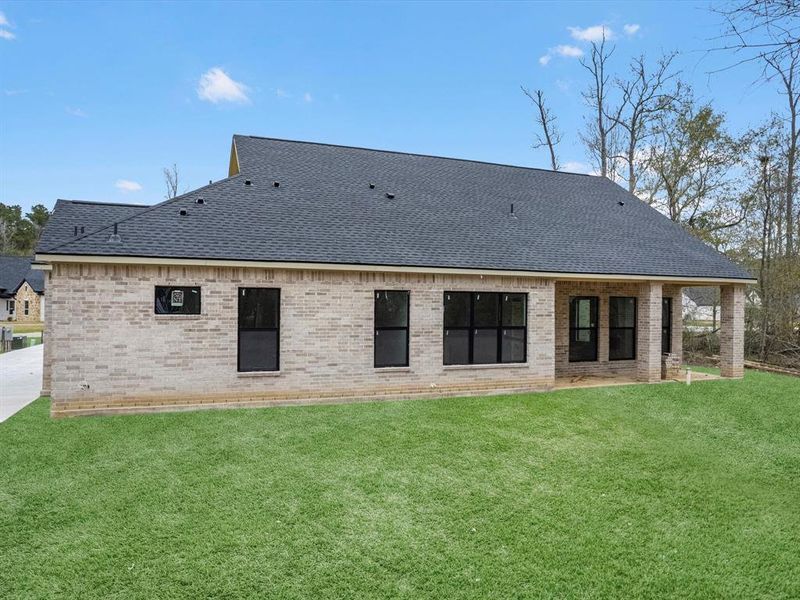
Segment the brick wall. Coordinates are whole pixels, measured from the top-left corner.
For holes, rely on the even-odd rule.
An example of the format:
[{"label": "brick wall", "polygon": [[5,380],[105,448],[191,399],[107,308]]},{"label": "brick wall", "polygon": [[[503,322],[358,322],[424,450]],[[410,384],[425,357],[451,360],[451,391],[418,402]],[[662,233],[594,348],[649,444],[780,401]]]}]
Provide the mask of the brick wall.
[{"label": "brick wall", "polygon": [[[671,297],[673,310],[672,353],[682,356],[681,288],[677,286],[646,283],[621,283],[557,281],[555,287],[556,317],[556,376],[590,376],[615,375],[639,378],[646,381],[660,380],[661,366],[660,352],[661,310],[661,297]],[[590,362],[569,362],[569,299],[574,296],[595,296],[599,298],[598,360]],[[610,296],[631,296],[637,298],[638,321],[637,326],[637,360],[609,360],[609,300]],[[653,297],[654,286],[660,291]],[[651,350],[646,354],[645,343]]]},{"label": "brick wall", "polygon": [[[446,395],[546,389],[553,385],[555,368],[554,345],[554,282],[531,278],[255,269],[223,267],[176,267],[54,264],[47,283],[47,315],[44,389],[50,391],[54,416],[129,410],[179,409],[221,405],[265,405],[289,403],[335,401],[342,399]],[[528,293],[528,364],[475,367],[443,367],[442,360],[443,291],[523,291]],[[237,291],[240,286],[280,287],[281,291],[280,374],[255,376],[237,373]],[[410,289],[410,366],[406,369],[373,369],[373,298],[376,289]],[[202,289],[202,316],[154,316],[154,285],[200,285]]]}]

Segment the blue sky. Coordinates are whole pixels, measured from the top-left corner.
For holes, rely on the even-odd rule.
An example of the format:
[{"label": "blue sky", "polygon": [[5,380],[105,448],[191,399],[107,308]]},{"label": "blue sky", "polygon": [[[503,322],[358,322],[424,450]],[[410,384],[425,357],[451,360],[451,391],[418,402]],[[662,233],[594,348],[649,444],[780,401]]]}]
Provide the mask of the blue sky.
[{"label": "blue sky", "polygon": [[[602,24],[614,32],[617,48],[613,64],[621,71],[631,56],[643,52],[655,58],[662,50],[679,50],[683,75],[702,96],[724,110],[734,131],[760,122],[772,108],[781,108],[781,97],[768,85],[755,85],[757,66],[745,66],[709,76],[709,72],[733,63],[732,56],[706,54],[719,30],[719,20],[704,3],[449,3],[357,4],[23,3],[0,3],[0,201],[29,207],[39,202],[51,207],[57,198],[149,203],[163,200],[162,167],[177,163],[186,187],[192,188],[226,176],[231,135],[241,133],[434,154],[546,168],[546,154],[530,149],[534,130],[532,107],[518,85],[544,88],[566,136],[561,151],[563,162],[588,163],[577,135],[586,112],[580,94],[587,81],[577,59],[549,50],[561,46],[587,49],[580,30]],[[544,66],[540,58],[549,54],[553,58]]]}]

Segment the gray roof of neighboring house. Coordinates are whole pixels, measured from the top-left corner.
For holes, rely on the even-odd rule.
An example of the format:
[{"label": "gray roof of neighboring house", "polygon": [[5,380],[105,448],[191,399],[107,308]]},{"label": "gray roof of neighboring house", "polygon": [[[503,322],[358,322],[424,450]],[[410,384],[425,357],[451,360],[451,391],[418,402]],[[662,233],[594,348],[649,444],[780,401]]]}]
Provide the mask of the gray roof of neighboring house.
[{"label": "gray roof of neighboring house", "polygon": [[24,281],[27,281],[33,290],[40,294],[44,292],[44,275],[42,271],[32,270],[31,265],[34,257],[16,256],[0,256],[0,296],[4,297],[13,296]]},{"label": "gray roof of neighboring house", "polygon": [[699,307],[706,307],[720,304],[720,292],[718,287],[688,287],[684,289],[684,294]]},{"label": "gray roof of neighboring house", "polygon": [[[216,259],[393,266],[442,267],[524,271],[698,277],[751,278],[747,272],[611,181],[600,177],[422,155],[236,135],[234,139],[240,167],[239,174],[146,209],[129,207],[130,215],[111,204],[102,218],[98,209],[84,235],[73,236],[78,216],[75,206],[59,202],[37,250],[41,253]],[[117,222],[121,243],[109,242],[113,222]],[[202,196],[204,205],[194,203]]]}]

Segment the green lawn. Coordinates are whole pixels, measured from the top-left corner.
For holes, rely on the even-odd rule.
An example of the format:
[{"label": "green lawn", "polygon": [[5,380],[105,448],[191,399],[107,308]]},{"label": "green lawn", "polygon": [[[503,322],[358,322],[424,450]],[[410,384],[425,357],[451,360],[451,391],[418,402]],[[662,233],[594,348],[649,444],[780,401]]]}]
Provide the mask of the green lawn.
[{"label": "green lawn", "polygon": [[1,321],[0,325],[11,328],[14,334],[21,334],[42,332],[43,328],[43,323],[39,322],[27,322],[5,321]]},{"label": "green lawn", "polygon": [[746,380],[621,387],[499,397],[50,420],[44,398],[0,426],[0,597],[180,598],[184,597],[365,598],[693,597],[704,598],[800,598],[800,379],[748,371]]}]

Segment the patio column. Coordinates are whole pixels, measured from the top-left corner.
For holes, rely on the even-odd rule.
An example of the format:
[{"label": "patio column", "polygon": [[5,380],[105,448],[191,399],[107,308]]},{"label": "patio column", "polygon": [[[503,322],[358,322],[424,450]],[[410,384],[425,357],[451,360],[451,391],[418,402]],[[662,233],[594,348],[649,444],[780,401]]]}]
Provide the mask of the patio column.
[{"label": "patio column", "polygon": [[647,282],[642,284],[637,307],[638,316],[637,321],[637,377],[639,381],[653,383],[661,380],[661,340],[662,296],[662,284],[655,282]]},{"label": "patio column", "polygon": [[744,313],[745,299],[744,294],[745,286],[740,284],[720,286],[721,298],[720,337],[720,369],[722,377],[741,378],[744,374]]}]

